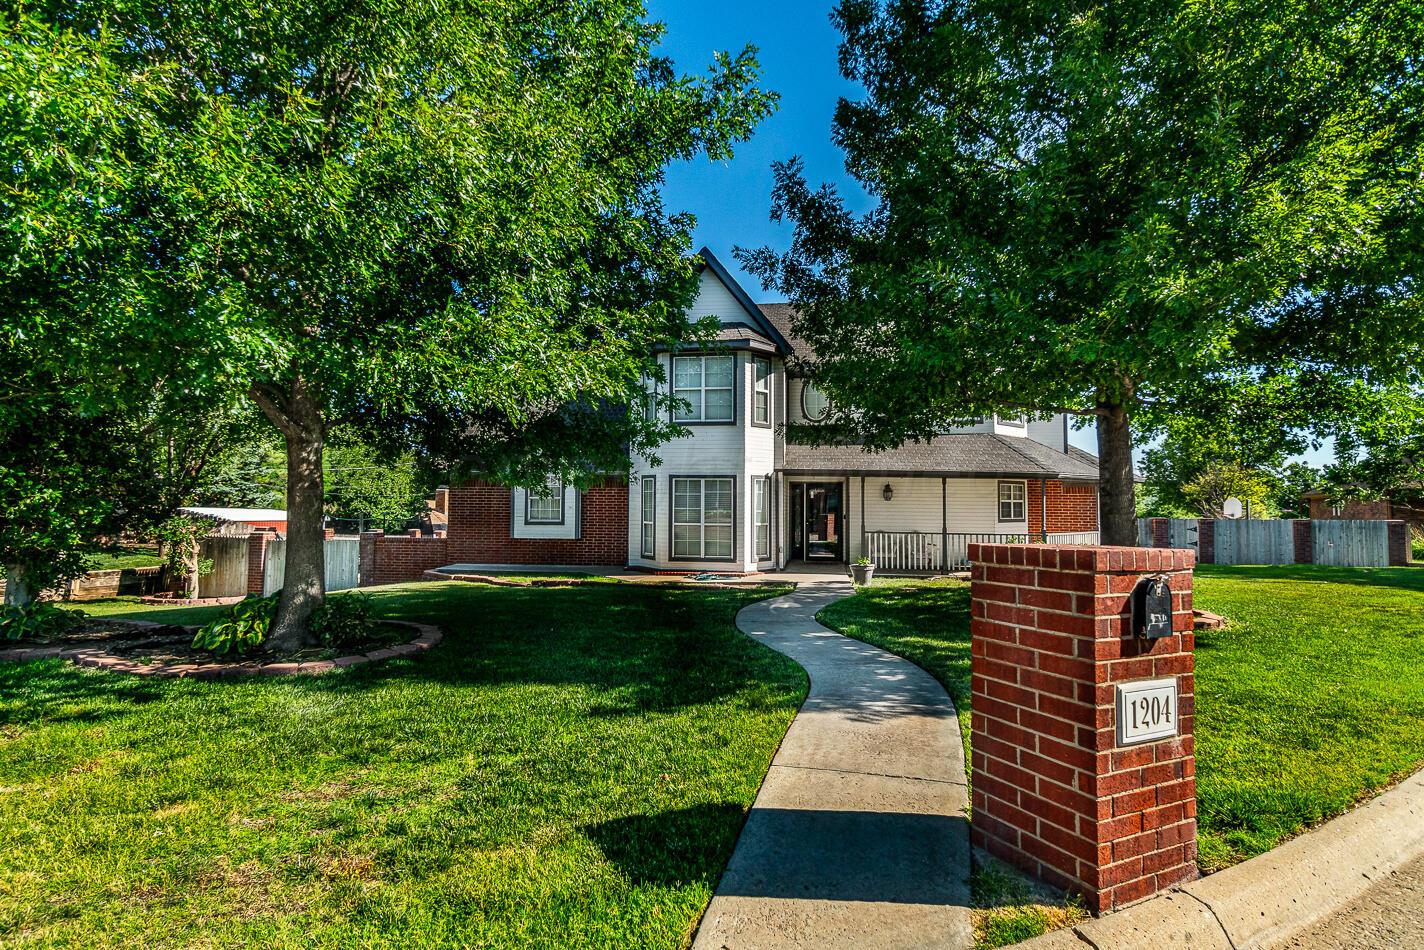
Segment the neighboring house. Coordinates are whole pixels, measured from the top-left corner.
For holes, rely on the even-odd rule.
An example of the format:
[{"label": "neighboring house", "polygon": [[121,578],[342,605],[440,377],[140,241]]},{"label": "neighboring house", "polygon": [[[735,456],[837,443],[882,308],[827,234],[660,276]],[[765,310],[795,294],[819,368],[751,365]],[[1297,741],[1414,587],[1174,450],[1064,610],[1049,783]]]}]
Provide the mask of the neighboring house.
[{"label": "neighboring house", "polygon": [[441,564],[613,564],[652,571],[745,573],[780,569],[799,562],[848,563],[866,554],[887,570],[928,571],[965,568],[968,542],[996,538],[1094,544],[1098,538],[1097,458],[1069,445],[1066,416],[1037,421],[994,419],[901,449],[871,454],[852,444],[822,449],[787,442],[785,424],[819,421],[827,410],[826,398],[796,372],[796,364],[813,356],[791,330],[793,311],[787,304],[756,305],[710,251],[701,251],[700,291],[690,313],[693,320],[715,315],[723,324],[714,349],[679,348],[656,355],[675,394],[691,404],[677,419],[690,433],[659,448],[661,466],[635,459],[630,476],[581,491],[553,479],[544,493],[477,483],[450,488],[448,534],[440,549],[395,545],[374,554],[377,583],[400,579]]},{"label": "neighboring house", "polygon": [[180,509],[183,513],[212,519],[218,522],[214,533],[229,534],[247,534],[253,529],[262,528],[271,529],[285,536],[287,529],[287,512],[281,509],[210,507],[185,507]]},{"label": "neighboring house", "polygon": [[1403,520],[1416,531],[1424,531],[1424,510],[1395,502],[1387,497],[1370,501],[1348,501],[1334,504],[1324,490],[1315,490],[1302,495],[1303,507],[1307,507],[1309,519],[1328,520]]}]

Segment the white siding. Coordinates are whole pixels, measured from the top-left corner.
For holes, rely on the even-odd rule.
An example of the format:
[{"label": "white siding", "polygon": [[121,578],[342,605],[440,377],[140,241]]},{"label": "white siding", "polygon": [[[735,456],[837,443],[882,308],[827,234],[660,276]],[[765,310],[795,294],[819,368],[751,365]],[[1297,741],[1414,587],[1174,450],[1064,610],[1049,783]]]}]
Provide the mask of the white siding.
[{"label": "white siding", "polygon": [[563,493],[563,520],[561,524],[525,524],[527,492],[524,488],[512,488],[512,514],[511,537],[523,539],[573,539],[579,537],[580,501],[577,489],[572,486],[565,486]]},{"label": "white siding", "polygon": [[1065,439],[1065,418],[1061,413],[1044,420],[1031,420],[1027,430],[1028,437],[1061,452],[1066,452]]},{"label": "white siding", "polygon": [[[754,478],[773,475],[777,462],[778,445],[777,426],[784,421],[785,375],[780,359],[772,356],[772,427],[752,425],[753,377],[752,353],[735,350],[737,387],[735,424],[688,425],[689,435],[663,445],[655,451],[662,463],[654,468],[644,459],[634,459],[630,483],[629,510],[629,561],[630,565],[677,571],[754,571],[774,566],[781,535],[777,524],[781,517],[779,494],[773,490],[773,558],[757,563],[754,544]],[[732,477],[735,481],[735,559],[731,561],[696,561],[672,559],[670,529],[672,477]],[[699,295],[688,313],[692,320],[715,315],[725,324],[752,324],[752,319],[709,268],[701,274]],[[656,477],[655,558],[641,557],[641,479],[645,474]],[[658,358],[669,381],[672,377],[670,354]]]}]

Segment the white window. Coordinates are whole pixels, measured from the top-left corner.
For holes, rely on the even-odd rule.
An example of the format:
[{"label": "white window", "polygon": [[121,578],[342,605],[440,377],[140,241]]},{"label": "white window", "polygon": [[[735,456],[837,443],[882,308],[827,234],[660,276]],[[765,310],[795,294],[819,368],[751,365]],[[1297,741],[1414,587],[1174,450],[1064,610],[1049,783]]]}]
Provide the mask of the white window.
[{"label": "white window", "polygon": [[735,356],[680,356],[673,359],[673,395],[689,404],[686,408],[680,408],[676,416],[678,422],[729,422],[734,420],[734,386]]},{"label": "white window", "polygon": [[1022,482],[1005,482],[998,482],[999,512],[998,521],[1003,522],[1022,522],[1026,520],[1026,484]]},{"label": "white window", "polygon": [[765,560],[771,558],[770,511],[771,479],[763,477],[755,479],[754,486],[755,540],[756,558]]},{"label": "white window", "polygon": [[654,476],[643,476],[641,486],[641,555],[646,558],[655,558],[655,524],[656,482]]},{"label": "white window", "polygon": [[998,423],[1005,426],[1019,428],[1026,428],[1028,420],[1026,416],[1012,417],[995,416]]},{"label": "white window", "polygon": [[770,425],[771,419],[771,369],[769,360],[756,357],[753,361],[754,374],[753,417],[754,424]]},{"label": "white window", "polygon": [[556,476],[550,476],[543,490],[530,490],[525,494],[526,501],[525,524],[562,524],[564,520],[564,490],[562,480]]},{"label": "white window", "polygon": [[672,553],[673,558],[731,560],[734,556],[734,488],[732,478],[673,478]]},{"label": "white window", "polygon": [[821,390],[809,381],[803,385],[802,394],[802,408],[804,417],[811,422],[819,422],[824,420],[828,413],[830,406],[829,400]]}]

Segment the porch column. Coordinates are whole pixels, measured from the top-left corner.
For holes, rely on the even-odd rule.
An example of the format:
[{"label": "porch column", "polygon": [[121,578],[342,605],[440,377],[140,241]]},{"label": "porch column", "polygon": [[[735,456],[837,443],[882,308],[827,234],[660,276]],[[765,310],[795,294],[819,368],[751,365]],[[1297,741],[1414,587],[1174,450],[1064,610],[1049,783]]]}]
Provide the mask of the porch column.
[{"label": "porch column", "polygon": [[865,484],[866,480],[865,476],[860,476],[860,509],[861,531],[861,547],[859,557],[869,557],[868,546],[868,537],[865,516],[865,496]]},{"label": "porch column", "polygon": [[942,510],[941,565],[941,571],[947,574],[949,569],[948,558],[948,549],[947,540],[948,536],[947,509],[947,477],[941,477]]}]

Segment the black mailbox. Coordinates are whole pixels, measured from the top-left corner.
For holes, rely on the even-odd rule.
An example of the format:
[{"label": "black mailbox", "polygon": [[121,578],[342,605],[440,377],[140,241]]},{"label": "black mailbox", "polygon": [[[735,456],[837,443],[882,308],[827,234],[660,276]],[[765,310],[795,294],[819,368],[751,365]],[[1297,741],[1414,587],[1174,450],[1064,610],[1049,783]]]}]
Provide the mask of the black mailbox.
[{"label": "black mailbox", "polygon": [[1172,635],[1172,595],[1166,576],[1142,577],[1134,588],[1131,597],[1131,617],[1134,636],[1149,639],[1166,637]]}]

